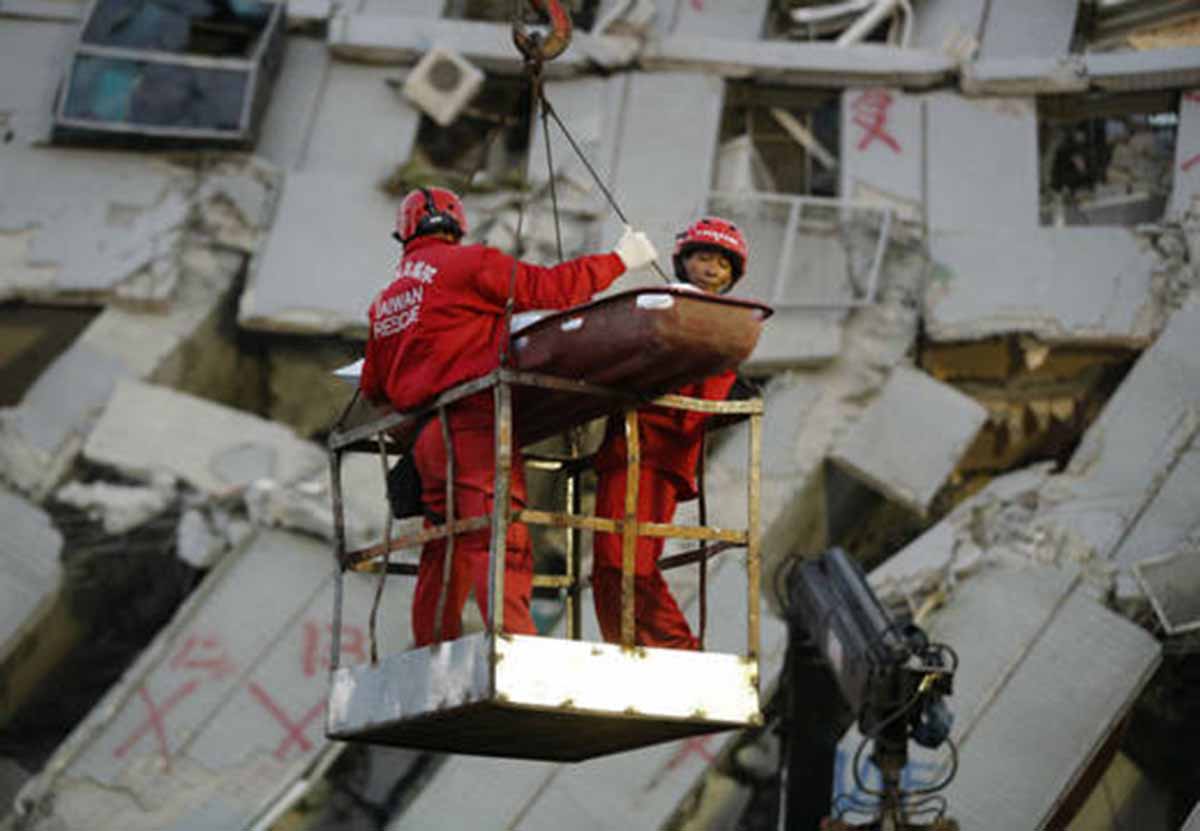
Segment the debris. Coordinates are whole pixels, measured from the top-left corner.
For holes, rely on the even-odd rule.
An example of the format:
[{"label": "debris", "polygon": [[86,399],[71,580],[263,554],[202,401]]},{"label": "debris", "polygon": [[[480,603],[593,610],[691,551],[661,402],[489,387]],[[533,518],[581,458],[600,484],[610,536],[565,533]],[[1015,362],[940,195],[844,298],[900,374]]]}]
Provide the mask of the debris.
[{"label": "debris", "polygon": [[176,534],[176,553],[179,558],[196,569],[207,570],[213,567],[219,558],[229,547],[229,541],[211,526],[203,511],[194,508],[185,511],[181,517]]},{"label": "debris", "polygon": [[834,447],[831,458],[854,476],[920,515],[926,514],[933,498],[957,465],[987,417],[986,410],[974,400],[912,368],[898,366],[873,402],[854,426]]},{"label": "debris", "polygon": [[1194,527],[1188,542],[1178,549],[1166,555],[1144,559],[1133,564],[1133,571],[1149,599],[1167,635],[1175,635],[1200,629],[1200,527]]},{"label": "debris", "polygon": [[116,536],[136,528],[163,512],[175,500],[174,481],[169,477],[154,477],[158,480],[150,487],[112,484],[107,482],[96,482],[90,483],[72,482],[60,488],[54,495],[57,501],[86,511],[91,518],[101,520],[106,533]]}]

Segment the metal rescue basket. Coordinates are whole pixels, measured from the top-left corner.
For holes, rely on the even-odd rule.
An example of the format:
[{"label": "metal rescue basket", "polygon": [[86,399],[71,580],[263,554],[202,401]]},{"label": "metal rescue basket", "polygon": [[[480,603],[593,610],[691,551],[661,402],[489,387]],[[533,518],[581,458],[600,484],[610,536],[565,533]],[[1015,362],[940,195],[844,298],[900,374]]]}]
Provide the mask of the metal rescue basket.
[{"label": "metal rescue basket", "polygon": [[[761,724],[758,693],[759,612],[759,482],[762,400],[712,401],[658,393],[736,366],[751,355],[769,307],[674,286],[630,291],[551,315],[513,333],[509,366],[450,389],[419,411],[383,414],[351,428],[345,415],[329,439],[339,566],[333,617],[334,651],[326,730],[331,738],[450,752],[571,762],[691,735]],[[495,402],[495,506],[491,516],[457,518],[454,509],[454,453],[448,440],[446,523],[391,539],[358,551],[346,551],[340,472],[343,453],[362,449],[387,455],[391,441],[425,417],[436,416],[448,439],[447,406],[489,388]],[[390,552],[447,537],[447,574],[456,534],[490,528],[489,618],[485,631],[375,659],[373,628],[370,663],[341,667],[342,581],[346,569],[378,569],[381,582],[390,574],[415,575],[415,563],[391,563]],[[636,521],[639,455],[636,407],[647,405],[710,413],[713,426],[749,420],[746,528],[720,529],[705,525],[704,476],[700,474],[701,519],[697,527]],[[744,654],[634,647],[634,553],[638,535],[698,541],[699,548],[659,560],[661,569],[697,564],[701,571],[701,634],[705,624],[705,569],[710,555],[744,547],[747,594],[746,647]],[[566,512],[510,508],[509,489],[513,450],[603,415],[624,412],[628,468],[624,518],[613,520],[580,514],[580,478],[587,464],[577,454],[534,462],[559,467],[567,476],[568,495]],[[504,541],[512,521],[567,529],[567,563],[564,575],[534,575],[534,585],[566,591],[566,638],[515,635],[503,633]],[[585,529],[622,535],[622,644],[581,641],[582,591],[586,584],[580,568],[580,535]]]}]

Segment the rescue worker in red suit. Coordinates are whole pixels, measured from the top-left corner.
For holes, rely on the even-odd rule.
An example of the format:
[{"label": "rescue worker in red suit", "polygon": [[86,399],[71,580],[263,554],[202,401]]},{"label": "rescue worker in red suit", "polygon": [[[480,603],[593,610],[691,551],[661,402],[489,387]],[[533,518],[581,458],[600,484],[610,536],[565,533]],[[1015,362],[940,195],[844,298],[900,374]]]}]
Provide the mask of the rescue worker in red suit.
[{"label": "rescue worker in red suit", "polygon": [[[399,207],[395,235],[405,248],[393,281],[369,307],[370,330],[359,388],[369,400],[403,410],[414,409],[455,385],[487,374],[498,366],[511,281],[515,311],[564,308],[584,302],[627,270],[638,269],[656,258],[653,246],[645,235],[627,228],[612,253],[586,256],[549,268],[522,263],[489,246],[459,244],[468,227],[461,200],[451,190],[423,187],[409,193]],[[449,407],[448,415],[455,460],[455,512],[458,519],[491,514],[494,491],[493,397],[490,388]],[[488,531],[457,535],[440,636],[446,641],[461,635],[461,613],[472,588],[485,621],[488,617]],[[530,609],[533,561],[528,528],[513,522],[508,530],[503,620],[505,632],[536,635]],[[411,453],[421,480],[421,502],[426,516],[446,516],[446,451],[438,418],[428,420],[417,436]],[[412,610],[413,635],[417,646],[435,642],[435,617],[442,586],[446,539],[429,542],[422,549]],[[524,506],[527,497],[520,451],[514,448],[510,491],[514,510]]]},{"label": "rescue worker in red suit", "polygon": [[[637,516],[639,522],[671,523],[678,502],[697,497],[696,470],[702,448],[705,414],[650,406],[638,410],[640,469]],[[721,294],[729,290],[744,273],[749,250],[744,236],[733,223],[712,217],[699,220],[677,235],[673,258],[676,277],[706,292]],[[697,650],[699,645],[656,564],[663,551],[665,538],[638,536],[635,565],[635,636],[637,645]],[[597,618],[605,641],[620,641],[622,540],[619,534],[597,533],[594,538],[593,591]],[[626,448],[623,419],[611,418],[595,462],[598,479],[595,515],[618,520],[624,516],[626,480]],[[679,395],[714,400],[726,400],[734,386],[737,377],[732,369],[676,389]]]}]

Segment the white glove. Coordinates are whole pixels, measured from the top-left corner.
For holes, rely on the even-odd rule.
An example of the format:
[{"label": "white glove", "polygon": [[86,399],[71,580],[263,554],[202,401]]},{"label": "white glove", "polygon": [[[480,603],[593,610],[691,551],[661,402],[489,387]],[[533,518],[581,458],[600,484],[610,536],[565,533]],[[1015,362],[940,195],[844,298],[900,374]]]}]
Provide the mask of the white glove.
[{"label": "white glove", "polygon": [[623,234],[612,251],[623,261],[627,271],[634,271],[653,262],[657,259],[657,252],[653,244],[644,232],[636,231],[626,224]]}]

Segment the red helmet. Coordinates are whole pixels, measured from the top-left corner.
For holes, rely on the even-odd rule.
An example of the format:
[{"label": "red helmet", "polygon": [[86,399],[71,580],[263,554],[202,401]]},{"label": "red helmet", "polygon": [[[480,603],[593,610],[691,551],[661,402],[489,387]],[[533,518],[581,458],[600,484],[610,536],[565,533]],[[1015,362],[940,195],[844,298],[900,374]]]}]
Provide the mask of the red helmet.
[{"label": "red helmet", "polygon": [[460,198],[452,191],[438,187],[414,189],[408,193],[402,202],[397,214],[394,237],[403,244],[421,236],[444,231],[461,238],[469,228]]},{"label": "red helmet", "polygon": [[686,272],[684,268],[684,259],[688,253],[699,248],[709,248],[719,250],[729,257],[732,267],[733,277],[731,285],[739,280],[744,273],[748,257],[748,244],[742,232],[732,223],[716,217],[705,217],[697,221],[676,235],[673,257],[675,273],[679,279],[686,279]]}]

